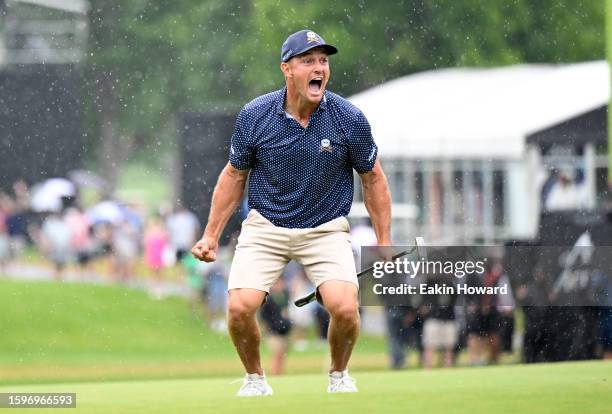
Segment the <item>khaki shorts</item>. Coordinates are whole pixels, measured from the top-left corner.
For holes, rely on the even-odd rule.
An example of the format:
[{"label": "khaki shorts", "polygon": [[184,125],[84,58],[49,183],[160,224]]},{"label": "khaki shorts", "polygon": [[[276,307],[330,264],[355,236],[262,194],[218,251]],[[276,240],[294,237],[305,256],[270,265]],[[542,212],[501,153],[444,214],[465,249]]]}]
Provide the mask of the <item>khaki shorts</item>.
[{"label": "khaki shorts", "polygon": [[345,217],[339,217],[314,228],[294,229],[278,227],[274,225],[255,210],[251,210],[243,223],[231,268],[228,283],[228,289],[249,288],[269,292],[270,288],[281,275],[288,262],[294,260],[303,265],[307,275],[317,288],[326,280],[342,280],[358,285],[355,263],[349,237],[349,223]]},{"label": "khaki shorts", "polygon": [[423,346],[427,348],[433,348],[438,349],[447,348],[452,348],[456,345],[458,333],[455,321],[449,320],[427,319],[424,324],[423,329]]}]

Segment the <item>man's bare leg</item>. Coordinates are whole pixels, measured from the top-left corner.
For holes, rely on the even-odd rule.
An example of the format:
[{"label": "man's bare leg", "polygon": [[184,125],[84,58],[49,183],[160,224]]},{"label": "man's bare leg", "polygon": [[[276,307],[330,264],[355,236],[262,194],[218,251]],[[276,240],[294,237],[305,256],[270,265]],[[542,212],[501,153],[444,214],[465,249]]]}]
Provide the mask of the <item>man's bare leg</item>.
[{"label": "man's bare leg", "polygon": [[360,319],[358,307],[358,289],[356,285],[349,282],[337,280],[329,280],[319,285],[319,293],[322,297],[324,306],[330,314],[330,321],[328,333],[328,337],[331,353],[331,363],[330,372],[338,371],[339,372],[346,370],[353,348],[359,335],[360,325]]},{"label": "man's bare leg", "polygon": [[254,289],[233,289],[229,291],[228,312],[228,329],[229,333],[247,373],[263,375],[263,370],[261,366],[260,351],[259,349],[261,337],[259,328],[256,319],[256,312],[262,304],[265,297],[266,293],[262,291]]}]

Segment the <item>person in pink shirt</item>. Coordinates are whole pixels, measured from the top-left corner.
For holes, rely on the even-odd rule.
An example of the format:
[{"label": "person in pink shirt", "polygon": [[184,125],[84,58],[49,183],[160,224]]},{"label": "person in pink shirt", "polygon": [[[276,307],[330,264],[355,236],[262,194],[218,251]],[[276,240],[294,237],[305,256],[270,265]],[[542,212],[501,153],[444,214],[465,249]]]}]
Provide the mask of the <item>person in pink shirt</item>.
[{"label": "person in pink shirt", "polygon": [[161,298],[161,271],[164,265],[163,255],[168,243],[168,238],[166,230],[159,215],[155,215],[148,223],[145,231],[144,240],[144,254],[145,264],[152,272],[153,280],[152,295],[157,298]]},{"label": "person in pink shirt", "polygon": [[77,263],[81,266],[81,277],[87,276],[88,273],[90,273],[89,264],[92,254],[93,247],[90,232],[90,221],[86,214],[78,207],[72,207],[67,210],[64,219],[71,231],[71,248],[76,256]]}]

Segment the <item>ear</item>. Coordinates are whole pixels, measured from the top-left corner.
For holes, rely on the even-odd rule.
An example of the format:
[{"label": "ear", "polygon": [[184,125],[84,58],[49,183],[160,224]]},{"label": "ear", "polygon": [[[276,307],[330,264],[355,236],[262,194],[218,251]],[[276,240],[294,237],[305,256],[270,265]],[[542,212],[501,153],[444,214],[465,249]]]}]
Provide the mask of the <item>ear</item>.
[{"label": "ear", "polygon": [[291,67],[289,63],[287,62],[283,62],[280,64],[280,68],[283,73],[283,75],[286,77],[284,78],[291,77]]}]

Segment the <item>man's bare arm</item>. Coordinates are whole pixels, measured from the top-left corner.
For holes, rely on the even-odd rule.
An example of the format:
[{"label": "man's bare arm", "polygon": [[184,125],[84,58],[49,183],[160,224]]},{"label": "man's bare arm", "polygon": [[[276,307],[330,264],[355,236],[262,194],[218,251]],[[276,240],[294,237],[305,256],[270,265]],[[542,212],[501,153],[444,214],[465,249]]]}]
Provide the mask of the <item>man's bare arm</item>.
[{"label": "man's bare arm", "polygon": [[364,201],[367,210],[371,219],[373,227],[377,237],[378,244],[384,246],[391,245],[390,227],[391,221],[391,197],[386,177],[381,166],[378,158],[372,170],[366,173],[360,175],[363,189]]},{"label": "man's bare arm", "polygon": [[239,170],[235,168],[228,163],[220,174],[218,181],[213,193],[210,212],[204,233],[201,239],[196,243],[192,249],[192,253],[197,259],[210,262],[215,260],[218,247],[218,242],[222,232],[229,219],[239,204],[243,194],[249,170]]}]

